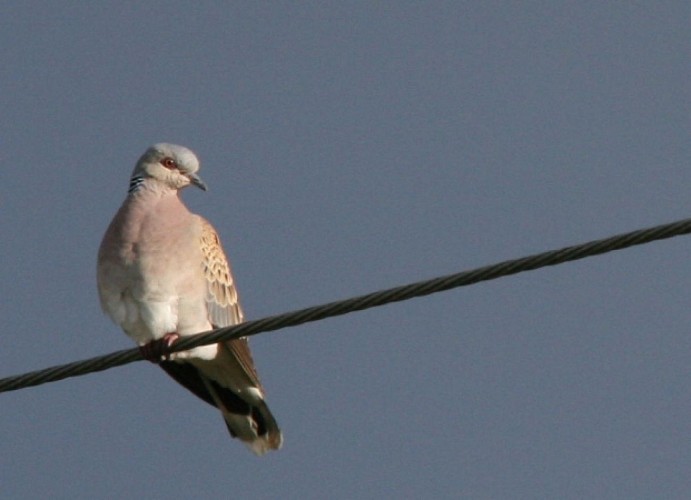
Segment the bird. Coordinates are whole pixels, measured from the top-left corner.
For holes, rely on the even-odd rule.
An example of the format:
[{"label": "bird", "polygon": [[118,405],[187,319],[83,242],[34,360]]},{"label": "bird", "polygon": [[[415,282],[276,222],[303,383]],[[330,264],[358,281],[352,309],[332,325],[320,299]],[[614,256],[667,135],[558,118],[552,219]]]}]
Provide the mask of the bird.
[{"label": "bird", "polygon": [[244,319],[231,269],[216,231],[206,219],[190,212],[181,199],[180,192],[190,185],[206,191],[207,187],[198,174],[200,166],[197,156],[188,148],[170,143],[158,143],[148,148],[137,162],[130,178],[128,194],[104,234],[97,257],[97,288],[102,309],[138,346],[144,358],[157,364],[177,382],[207,403],[219,409],[231,436],[240,440],[257,456],[280,448],[284,438],[264,398],[263,391],[246,337],[168,354],[167,349],[180,338],[217,328],[240,324]]}]

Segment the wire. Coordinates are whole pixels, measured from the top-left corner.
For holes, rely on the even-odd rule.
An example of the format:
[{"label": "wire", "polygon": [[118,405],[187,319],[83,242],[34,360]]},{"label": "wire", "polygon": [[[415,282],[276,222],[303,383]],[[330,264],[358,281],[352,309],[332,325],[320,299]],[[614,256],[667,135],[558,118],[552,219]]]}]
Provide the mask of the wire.
[{"label": "wire", "polygon": [[[269,317],[182,338],[172,345],[168,352],[177,352],[199,346],[280,329],[410,299],[540,268],[559,264],[672,237],[691,233],[691,218],[680,221],[639,230],[581,244],[532,255],[454,274],[401,286]],[[106,355],[0,379],[0,392],[16,390],[103,370],[141,360],[142,356],[137,348],[119,351]]]}]

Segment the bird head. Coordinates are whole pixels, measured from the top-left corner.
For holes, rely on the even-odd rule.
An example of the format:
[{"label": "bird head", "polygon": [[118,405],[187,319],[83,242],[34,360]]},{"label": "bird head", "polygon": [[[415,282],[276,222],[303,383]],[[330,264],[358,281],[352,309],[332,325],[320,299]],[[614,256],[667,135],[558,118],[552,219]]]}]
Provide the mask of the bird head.
[{"label": "bird head", "polygon": [[195,154],[190,150],[182,146],[165,143],[159,143],[148,148],[138,161],[132,174],[132,182],[136,179],[154,179],[169,188],[178,190],[193,184],[203,190],[207,190],[206,185],[196,173],[199,169],[199,162]]}]

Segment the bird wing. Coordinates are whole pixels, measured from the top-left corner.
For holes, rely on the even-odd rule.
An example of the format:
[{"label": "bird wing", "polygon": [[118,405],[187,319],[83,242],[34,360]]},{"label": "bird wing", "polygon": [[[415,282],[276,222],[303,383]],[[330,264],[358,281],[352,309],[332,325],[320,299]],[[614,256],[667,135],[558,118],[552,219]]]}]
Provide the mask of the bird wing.
[{"label": "bird wing", "polygon": [[[217,233],[209,222],[200,217],[202,225],[201,242],[204,275],[208,283],[206,301],[210,321],[214,328],[236,325],[244,321],[244,315],[238,300],[238,295],[229,263],[224,252]],[[251,354],[247,339],[243,337],[222,343],[232,354],[255,386],[263,391]]]}]

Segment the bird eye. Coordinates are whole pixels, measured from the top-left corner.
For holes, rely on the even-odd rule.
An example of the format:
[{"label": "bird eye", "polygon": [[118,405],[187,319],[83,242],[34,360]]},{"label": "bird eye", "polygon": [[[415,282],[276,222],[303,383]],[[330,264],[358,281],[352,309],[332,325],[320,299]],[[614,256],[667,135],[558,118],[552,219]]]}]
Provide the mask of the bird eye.
[{"label": "bird eye", "polygon": [[169,169],[173,169],[177,168],[177,166],[176,161],[171,158],[167,157],[160,161],[163,166]]}]

